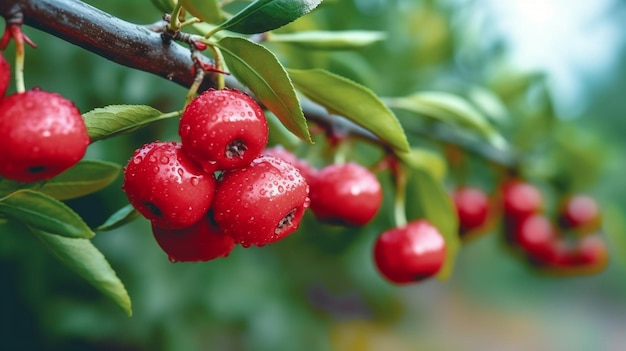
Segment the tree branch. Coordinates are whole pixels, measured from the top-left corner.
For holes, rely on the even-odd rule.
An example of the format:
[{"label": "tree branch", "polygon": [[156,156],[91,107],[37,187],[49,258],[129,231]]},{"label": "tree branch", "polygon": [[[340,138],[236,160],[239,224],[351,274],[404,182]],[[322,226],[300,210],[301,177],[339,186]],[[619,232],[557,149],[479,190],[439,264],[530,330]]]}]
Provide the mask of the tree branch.
[{"label": "tree branch", "polygon": [[[188,88],[193,82],[192,68],[193,64],[189,49],[174,42],[166,44],[159,33],[152,31],[146,26],[134,24],[113,16],[78,0],[0,0],[0,15],[8,19],[16,13],[22,13],[25,24],[43,31],[121,65],[154,74]],[[383,145],[381,140],[368,131],[340,116],[329,114],[325,108],[310,101],[303,101],[302,106],[306,119],[328,126],[333,125],[350,135]],[[507,153],[496,152],[483,144],[471,143],[459,139],[443,141],[454,143],[493,162],[509,166],[515,162]],[[200,90],[215,88],[215,74],[207,74]],[[226,76],[226,86],[247,90],[232,77]]]}]

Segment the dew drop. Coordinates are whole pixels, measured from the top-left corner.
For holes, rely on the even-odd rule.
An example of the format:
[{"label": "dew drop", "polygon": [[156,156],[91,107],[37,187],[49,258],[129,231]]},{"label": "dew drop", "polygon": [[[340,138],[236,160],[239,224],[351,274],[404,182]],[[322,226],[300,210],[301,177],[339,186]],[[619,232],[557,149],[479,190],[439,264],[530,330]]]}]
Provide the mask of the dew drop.
[{"label": "dew drop", "polygon": [[156,166],[153,168],[153,173],[158,174],[159,172],[159,168],[160,167]]},{"label": "dew drop", "polygon": [[197,185],[199,184],[199,180],[198,177],[192,177],[190,181],[192,185],[196,186]]},{"label": "dew drop", "polygon": [[176,263],[179,261],[176,259],[172,256],[168,256],[169,261],[172,263]]},{"label": "dew drop", "polygon": [[168,164],[170,161],[170,159],[166,156],[162,156],[160,160],[160,162],[164,164]]},{"label": "dew drop", "polygon": [[133,161],[134,164],[138,164],[142,162],[142,160],[143,160],[141,156],[138,156],[134,158]]}]

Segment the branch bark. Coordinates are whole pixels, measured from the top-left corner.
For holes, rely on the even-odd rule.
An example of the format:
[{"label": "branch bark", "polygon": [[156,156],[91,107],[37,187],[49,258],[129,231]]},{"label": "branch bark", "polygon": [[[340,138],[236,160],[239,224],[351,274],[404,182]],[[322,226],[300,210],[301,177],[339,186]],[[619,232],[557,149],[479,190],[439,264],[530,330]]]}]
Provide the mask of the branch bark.
[{"label": "branch bark", "polygon": [[[193,65],[189,49],[175,42],[165,44],[160,34],[150,30],[145,26],[131,23],[113,16],[78,0],[0,0],[0,15],[6,18],[19,11],[24,17],[24,24],[53,35],[59,38],[124,66],[154,74],[185,87],[191,86],[194,78],[191,72]],[[340,116],[329,114],[324,107],[309,101],[302,101],[302,108],[307,119],[321,124],[338,126],[350,135],[376,143],[383,144],[375,135]],[[462,140],[442,140],[453,143],[496,163],[509,166],[515,163],[511,154],[487,147],[483,144],[470,143]],[[215,87],[215,74],[207,74],[201,86],[201,91]],[[234,78],[226,76],[226,86],[244,89]]]}]

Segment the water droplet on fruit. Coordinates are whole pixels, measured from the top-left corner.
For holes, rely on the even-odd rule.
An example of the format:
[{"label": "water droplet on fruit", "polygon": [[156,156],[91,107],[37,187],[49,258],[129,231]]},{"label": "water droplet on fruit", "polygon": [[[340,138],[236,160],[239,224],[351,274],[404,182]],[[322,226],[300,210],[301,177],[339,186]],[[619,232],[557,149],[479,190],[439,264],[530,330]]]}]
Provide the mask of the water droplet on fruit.
[{"label": "water droplet on fruit", "polygon": [[176,259],[172,256],[168,256],[169,261],[172,263],[176,263],[179,261]]},{"label": "water droplet on fruit", "polygon": [[155,162],[157,161],[155,156],[151,155],[149,158],[149,162]]},{"label": "water droplet on fruit", "polygon": [[265,196],[267,192],[265,189],[261,189],[259,192],[259,193],[261,196]]},{"label": "water droplet on fruit", "polygon": [[153,168],[153,173],[157,174],[158,172],[159,174],[159,168],[160,167],[156,166]]},{"label": "water droplet on fruit", "polygon": [[187,136],[189,133],[191,129],[191,126],[187,124],[182,124],[180,128],[180,133],[181,137]]},{"label": "water droplet on fruit", "polygon": [[45,130],[42,134],[43,137],[49,137],[51,136],[51,132],[49,130]]},{"label": "water droplet on fruit", "polygon": [[140,156],[136,156],[138,157],[133,158],[133,162],[134,164],[138,164],[142,162],[143,158]]},{"label": "water droplet on fruit", "polygon": [[196,186],[197,185],[199,184],[199,180],[198,177],[192,177],[190,181],[192,185]]},{"label": "water droplet on fruit", "polygon": [[184,173],[183,169],[181,168],[180,167],[177,171],[177,172],[179,175],[179,176],[183,177]]},{"label": "water droplet on fruit", "polygon": [[278,192],[280,193],[284,193],[285,190],[283,186],[281,185],[282,186],[278,186]]},{"label": "water droplet on fruit", "polygon": [[249,248],[251,245],[248,243],[246,242],[242,242],[240,243],[243,248]]},{"label": "water droplet on fruit", "polygon": [[171,161],[170,160],[167,156],[162,156],[160,160],[162,162],[160,163],[167,164]]}]

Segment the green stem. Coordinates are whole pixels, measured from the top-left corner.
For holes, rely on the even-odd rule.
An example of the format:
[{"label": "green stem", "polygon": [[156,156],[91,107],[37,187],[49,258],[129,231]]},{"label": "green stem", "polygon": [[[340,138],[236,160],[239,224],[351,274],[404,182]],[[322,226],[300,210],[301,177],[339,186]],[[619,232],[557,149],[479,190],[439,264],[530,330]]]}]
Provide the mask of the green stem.
[{"label": "green stem", "polygon": [[172,31],[174,32],[178,32],[181,28],[181,23],[179,17],[183,8],[181,3],[177,2],[170,16],[170,20],[167,29]]},{"label": "green stem", "polygon": [[15,61],[15,70],[16,92],[19,93],[23,93],[26,91],[24,79],[24,69],[25,55],[24,42],[22,36],[17,36],[13,39],[15,39],[16,48]]},{"label": "green stem", "polygon": [[[214,61],[215,67],[218,71],[224,71],[224,65],[220,50],[214,45],[210,45],[207,47],[209,47],[214,57]],[[216,83],[217,89],[222,89],[225,87],[225,83],[224,74],[220,73],[217,73],[217,81]]]},{"label": "green stem", "polygon": [[394,219],[396,227],[402,227],[406,226],[407,222],[406,211],[406,198],[407,176],[406,170],[402,164],[397,161],[393,168],[393,173],[395,185]]}]

